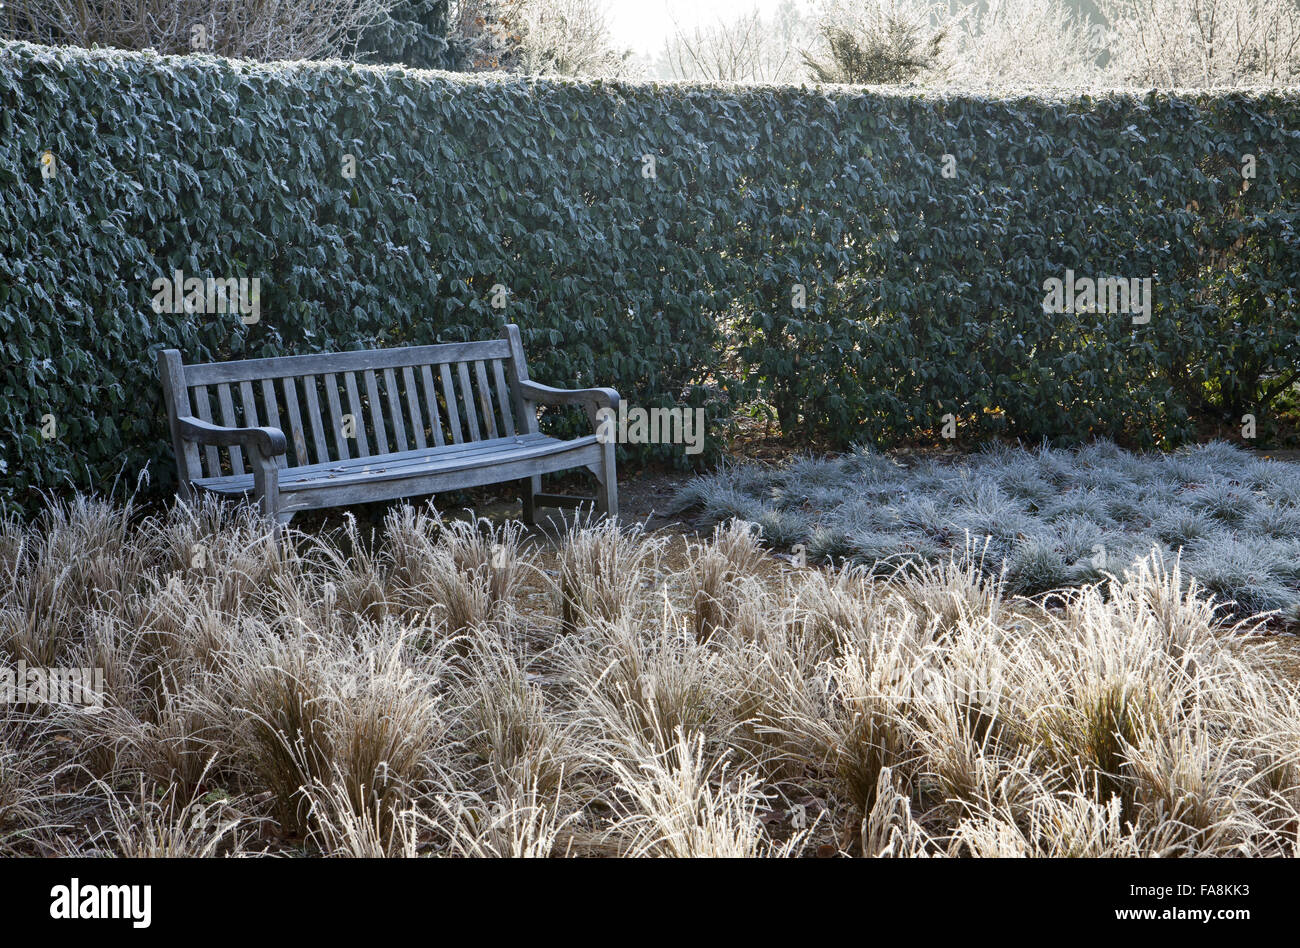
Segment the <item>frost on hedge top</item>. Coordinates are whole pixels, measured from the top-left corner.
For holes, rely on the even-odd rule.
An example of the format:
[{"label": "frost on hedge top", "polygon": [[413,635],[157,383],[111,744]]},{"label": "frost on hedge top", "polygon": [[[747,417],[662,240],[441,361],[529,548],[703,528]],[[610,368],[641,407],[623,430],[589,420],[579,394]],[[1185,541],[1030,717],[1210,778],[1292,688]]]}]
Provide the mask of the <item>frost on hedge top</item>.
[{"label": "frost on hedge top", "polygon": [[[822,431],[843,442],[913,437],[952,415],[962,436],[1182,438],[1198,418],[1255,415],[1265,431],[1297,363],[1297,93],[1249,92],[996,98],[906,93],[850,87],[733,87],[484,77],[338,63],[255,64],[208,58],[46,48],[6,42],[0,48],[0,303],[8,356],[3,370],[6,482],[13,500],[35,485],[93,484],[164,458],[168,448],[151,368],[154,350],[174,346],[196,361],[460,340],[492,335],[506,319],[520,323],[538,378],[570,385],[611,384],[639,405],[705,404],[714,423],[724,402],[760,396],[791,430]],[[178,271],[199,279],[261,281],[260,318],[251,323],[227,312],[154,312],[152,284]],[[1090,280],[1151,280],[1150,320],[1140,324],[1115,311],[1044,312],[1044,282],[1069,272]],[[638,457],[679,458],[680,446],[640,446]],[[166,490],[167,464],[153,464],[156,488]]]}]

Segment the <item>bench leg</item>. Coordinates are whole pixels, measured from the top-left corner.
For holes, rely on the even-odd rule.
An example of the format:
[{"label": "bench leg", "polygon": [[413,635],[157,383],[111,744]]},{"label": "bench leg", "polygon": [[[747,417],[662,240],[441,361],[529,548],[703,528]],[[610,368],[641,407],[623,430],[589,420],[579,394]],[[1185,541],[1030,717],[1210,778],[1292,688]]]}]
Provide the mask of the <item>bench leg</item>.
[{"label": "bench leg", "polygon": [[596,475],[599,485],[597,492],[596,513],[603,517],[618,518],[617,480],[615,462],[615,446],[612,441],[603,445],[602,460]]},{"label": "bench leg", "polygon": [[540,475],[528,478],[525,484],[522,501],[523,522],[530,527],[536,525],[537,507],[535,497],[542,492],[542,480]]},{"label": "bench leg", "polygon": [[261,513],[266,517],[280,523],[280,502],[278,480],[279,469],[274,459],[261,456],[254,456],[254,451],[249,451],[254,476],[254,492]]}]

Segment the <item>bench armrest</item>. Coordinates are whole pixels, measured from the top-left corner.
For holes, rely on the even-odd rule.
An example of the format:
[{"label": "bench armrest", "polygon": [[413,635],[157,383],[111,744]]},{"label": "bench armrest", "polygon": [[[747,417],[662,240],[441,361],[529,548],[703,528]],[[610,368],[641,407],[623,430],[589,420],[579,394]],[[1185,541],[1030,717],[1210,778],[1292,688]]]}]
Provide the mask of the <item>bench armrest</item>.
[{"label": "bench armrest", "polygon": [[184,416],[177,419],[177,431],[184,440],[210,445],[254,447],[265,457],[273,457],[287,453],[287,442],[284,434],[279,428],[265,427],[232,428],[215,425],[192,416]]},{"label": "bench armrest", "polygon": [[611,388],[561,389],[530,381],[520,381],[520,391],[523,398],[527,401],[550,405],[579,405],[585,408],[593,418],[598,410],[606,408],[616,412],[619,405],[620,397],[617,391]]}]

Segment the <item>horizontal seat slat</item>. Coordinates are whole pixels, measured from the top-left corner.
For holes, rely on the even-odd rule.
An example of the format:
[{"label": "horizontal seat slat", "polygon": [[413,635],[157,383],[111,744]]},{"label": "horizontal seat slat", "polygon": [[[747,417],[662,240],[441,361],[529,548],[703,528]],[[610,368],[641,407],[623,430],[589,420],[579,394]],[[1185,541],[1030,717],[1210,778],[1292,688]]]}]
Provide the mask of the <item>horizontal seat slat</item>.
[{"label": "horizontal seat slat", "polygon": [[479,359],[510,358],[510,347],[504,339],[375,350],[355,350],[346,352],[277,357],[185,366],[186,384],[192,386],[258,380],[265,378],[283,378],[319,374],[445,364]]},{"label": "horizontal seat slat", "polygon": [[[588,447],[597,443],[594,436],[565,441],[542,435],[528,435],[440,448],[428,448],[336,463],[311,465],[283,470],[280,475],[280,489],[286,493],[301,489],[353,484],[508,463],[529,458]],[[252,489],[252,475],[200,479],[196,485],[218,493],[242,493]]]},{"label": "horizontal seat slat", "polygon": [[[351,483],[339,485],[333,483],[297,488],[282,494],[283,511],[294,513],[315,508],[413,497],[422,494],[432,494],[516,480],[579,467],[591,469],[601,463],[602,447],[591,438],[592,444],[565,442],[562,449],[504,461],[494,460],[489,464],[456,466],[437,470],[413,470],[398,477],[375,479],[361,479]],[[597,508],[608,507],[608,502],[598,497]]]},{"label": "horizontal seat slat", "polygon": [[[512,438],[505,438],[494,441],[469,442],[437,448],[416,449],[367,457],[358,457],[347,460],[311,464],[287,469],[281,476],[298,472],[313,475],[333,473],[355,473],[380,464],[399,464],[406,461],[420,461],[432,455],[449,458],[466,457],[497,452],[518,447],[527,447],[538,444],[552,443],[559,440],[546,435],[535,433]],[[229,474],[205,479],[203,483],[229,482],[240,479]]]}]

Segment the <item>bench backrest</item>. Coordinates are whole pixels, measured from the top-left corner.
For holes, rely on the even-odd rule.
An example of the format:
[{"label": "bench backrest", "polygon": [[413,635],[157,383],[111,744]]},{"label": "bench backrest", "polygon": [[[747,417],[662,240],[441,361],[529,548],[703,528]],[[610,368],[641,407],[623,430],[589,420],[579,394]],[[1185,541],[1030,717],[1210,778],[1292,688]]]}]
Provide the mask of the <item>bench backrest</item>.
[{"label": "bench backrest", "polygon": [[[286,434],[289,453],[280,459],[281,466],[302,466],[438,446],[463,444],[537,431],[536,413],[525,410],[518,383],[528,377],[518,329],[510,324],[500,339],[438,345],[293,356],[185,366],[175,349],[160,353],[160,369],[170,415],[186,414],[226,427],[277,427]],[[241,449],[176,444],[182,479],[246,473]]]}]

